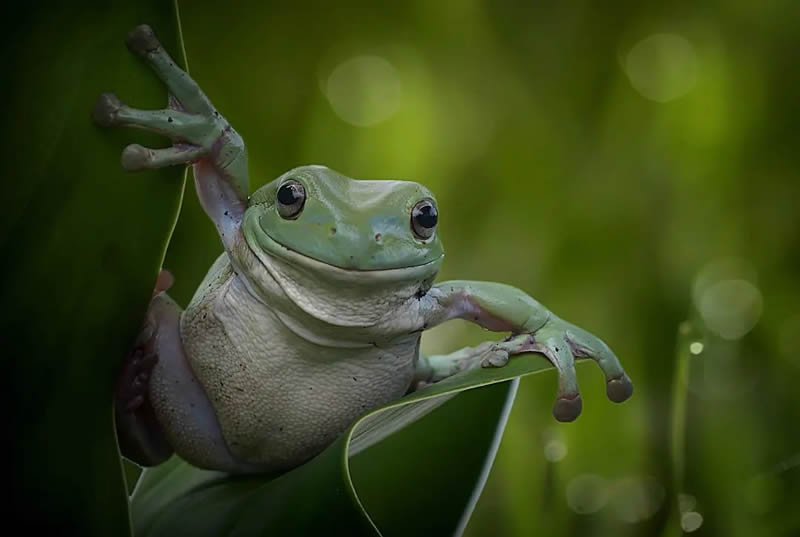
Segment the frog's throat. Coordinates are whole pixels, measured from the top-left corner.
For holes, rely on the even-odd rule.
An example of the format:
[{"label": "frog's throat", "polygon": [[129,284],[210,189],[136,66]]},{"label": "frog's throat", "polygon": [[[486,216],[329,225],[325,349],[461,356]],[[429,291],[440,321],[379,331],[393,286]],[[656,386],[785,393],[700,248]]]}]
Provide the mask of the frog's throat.
[{"label": "frog's throat", "polygon": [[341,327],[369,327],[382,323],[418,302],[418,297],[427,292],[438,272],[443,256],[429,262],[412,267],[373,270],[344,269],[317,260],[294,251],[278,243],[265,233],[243,226],[244,237],[248,248],[266,272],[265,276],[280,287],[281,291],[294,305],[307,314],[328,324]]}]

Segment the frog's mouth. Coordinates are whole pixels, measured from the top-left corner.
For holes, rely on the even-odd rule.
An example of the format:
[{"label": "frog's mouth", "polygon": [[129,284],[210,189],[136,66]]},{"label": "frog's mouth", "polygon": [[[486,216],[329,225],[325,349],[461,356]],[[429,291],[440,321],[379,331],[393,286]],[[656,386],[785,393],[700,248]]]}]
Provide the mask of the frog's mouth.
[{"label": "frog's mouth", "polygon": [[433,267],[440,264],[445,254],[442,254],[434,260],[425,262],[420,264],[397,268],[363,268],[343,267],[330,263],[322,261],[301,253],[276,241],[269,237],[275,247],[269,249],[270,253],[276,254],[287,261],[319,267],[325,267],[325,270],[330,270],[335,272],[350,273],[357,275],[372,274],[376,273],[405,274],[411,272],[415,272],[426,267]]},{"label": "frog's mouth", "polygon": [[254,230],[248,226],[244,226],[244,235],[249,248],[263,263],[267,260],[262,257],[265,253],[272,258],[278,258],[282,261],[291,265],[319,275],[324,275],[330,279],[346,282],[392,282],[414,280],[425,280],[432,279],[437,273],[444,257],[443,253],[431,260],[419,264],[393,268],[365,268],[343,267],[327,262],[319,260],[299,252],[277,241],[259,226]]},{"label": "frog's mouth", "polygon": [[314,318],[334,326],[368,328],[408,307],[409,302],[418,303],[412,298],[424,295],[431,286],[442,262],[443,254],[432,260],[422,264],[407,267],[365,270],[338,267],[300,253],[277,242],[261,230],[245,226],[244,233],[247,246],[269,276],[270,285],[278,285],[295,306]]}]

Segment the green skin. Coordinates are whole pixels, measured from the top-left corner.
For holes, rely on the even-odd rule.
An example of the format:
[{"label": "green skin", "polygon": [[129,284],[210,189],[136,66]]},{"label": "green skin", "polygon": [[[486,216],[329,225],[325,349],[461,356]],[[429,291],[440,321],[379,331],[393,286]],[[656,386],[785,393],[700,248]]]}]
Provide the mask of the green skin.
[{"label": "green skin", "polygon": [[[194,81],[174,64],[147,26],[139,26],[128,36],[128,47],[147,61],[170,90],[169,108],[157,111],[137,110],[121,103],[113,94],[101,95],[93,115],[100,126],[132,126],[155,131],[173,139],[173,147],[153,150],[132,144],[123,151],[122,166],[131,171],[192,163],[197,192],[203,208],[217,227],[224,250],[184,312],[167,295],[169,275],[161,274],[140,338],[123,366],[116,398],[117,429],[123,454],[143,465],[157,464],[175,452],[196,466],[230,472],[276,471],[294,467],[323,450],[360,414],[425,385],[475,367],[503,367],[514,354],[541,352],[558,370],[559,388],[552,414],[560,421],[574,421],[582,407],[574,367],[575,358],[595,359],[606,376],[608,398],[619,403],[631,397],[633,386],[612,351],[599,338],[561,319],[519,289],[493,282],[455,281],[433,284],[443,258],[443,247],[429,219],[422,230],[414,211],[419,203],[436,204],[433,194],[420,184],[403,181],[356,181],[319,165],[296,168],[248,196],[247,155],[242,139],[216,110]],[[507,338],[444,355],[426,356],[419,353],[421,332],[451,319],[465,319],[490,330],[510,333]],[[280,202],[279,190],[289,183],[303,186],[303,203],[293,207]]]}]

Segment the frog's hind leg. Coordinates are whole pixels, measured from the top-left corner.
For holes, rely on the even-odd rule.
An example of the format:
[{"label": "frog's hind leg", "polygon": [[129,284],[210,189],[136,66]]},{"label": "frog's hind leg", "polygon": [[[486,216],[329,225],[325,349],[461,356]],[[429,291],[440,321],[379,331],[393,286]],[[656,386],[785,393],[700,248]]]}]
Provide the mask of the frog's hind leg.
[{"label": "frog's hind leg", "polygon": [[115,419],[120,452],[127,458],[143,466],[152,466],[164,461],[172,454],[173,450],[166,440],[147,397],[147,387],[153,367],[157,359],[156,353],[146,352],[143,346],[136,346],[125,359],[119,379],[115,400]]},{"label": "frog's hind leg", "polygon": [[166,460],[174,450],[183,458],[198,466],[233,472],[245,470],[231,455],[224,440],[216,414],[203,388],[195,377],[185,356],[180,334],[180,307],[157,286],[157,293],[150,303],[144,328],[134,349],[126,359],[118,386],[115,404],[116,427],[121,451],[124,456],[144,466],[153,466]]},{"label": "frog's hind leg", "polygon": [[[159,327],[151,304],[141,331],[133,347],[124,360],[115,391],[114,410],[118,442],[121,453],[126,457],[144,466],[155,465],[167,459],[173,452],[156,417],[148,395],[150,378],[158,358],[155,346],[155,338]],[[172,285],[172,277],[169,272],[162,270],[158,277],[153,295],[157,297]]]}]

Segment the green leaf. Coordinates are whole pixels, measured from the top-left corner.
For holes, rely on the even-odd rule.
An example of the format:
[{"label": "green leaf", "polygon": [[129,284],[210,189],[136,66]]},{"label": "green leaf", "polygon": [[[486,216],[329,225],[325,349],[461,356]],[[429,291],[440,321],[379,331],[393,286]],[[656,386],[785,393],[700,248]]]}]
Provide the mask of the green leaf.
[{"label": "green leaf", "polygon": [[540,355],[527,354],[514,357],[505,368],[476,370],[454,376],[363,416],[323,453],[302,466],[279,476],[230,476],[197,469],[176,458],[144,472],[131,500],[136,536],[187,535],[441,535],[459,533],[465,525],[490,468],[518,383],[517,377],[551,369]]},{"label": "green leaf", "polygon": [[[684,489],[686,458],[687,426],[687,411],[689,404],[690,361],[692,356],[691,345],[703,339],[704,327],[699,319],[683,321],[678,328],[676,339],[677,345],[675,353],[675,371],[672,390],[671,425],[670,446],[670,457],[672,480],[672,490],[679,495]],[[672,535],[680,531],[681,523],[680,498],[676,497],[673,502],[669,517],[665,526],[664,535]]]},{"label": "green leaf", "polygon": [[181,52],[175,9],[170,2],[152,0],[141,2],[14,2],[5,13],[2,50],[3,82],[0,86],[2,106],[3,209],[0,213],[0,339],[3,343],[5,430],[14,440],[7,444],[5,481],[9,496],[5,527],[24,527],[29,534],[124,535],[130,531],[126,492],[113,429],[112,390],[120,363],[139,327],[180,205],[185,171],[171,168],[142,175],[124,174],[119,161],[121,149],[131,141],[153,146],[164,145],[164,139],[140,132],[104,131],[94,126],[89,116],[101,91],[117,91],[122,99],[143,107],[164,107],[168,92],[124,46],[124,36],[137,24],[147,21],[176,56]]},{"label": "green leaf", "polygon": [[689,383],[691,351],[691,344],[697,345],[703,338],[702,329],[704,329],[699,321],[684,321],[678,329],[672,404],[671,459],[674,491],[682,491],[685,471],[686,443],[686,424],[689,393]]}]

